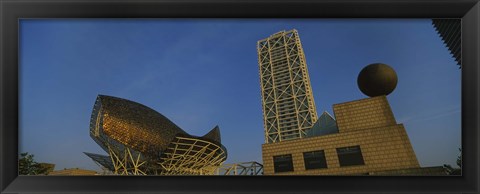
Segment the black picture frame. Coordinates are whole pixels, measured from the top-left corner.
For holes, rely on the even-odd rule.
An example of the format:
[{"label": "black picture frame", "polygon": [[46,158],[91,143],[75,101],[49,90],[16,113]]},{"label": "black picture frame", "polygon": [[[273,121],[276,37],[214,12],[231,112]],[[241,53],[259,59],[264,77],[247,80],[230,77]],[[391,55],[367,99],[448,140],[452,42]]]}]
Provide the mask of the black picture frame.
[{"label": "black picture frame", "polygon": [[[140,0],[113,1],[97,0],[36,0],[0,0],[1,41],[0,95],[0,193],[62,193],[71,192],[80,193],[131,192],[188,193],[242,193],[246,192],[263,193],[326,193],[347,192],[352,193],[361,192],[365,193],[388,192],[472,193],[479,193],[479,111],[480,18],[480,3],[476,0],[318,0],[287,1],[275,0],[245,0],[241,1],[229,0]],[[367,176],[278,176],[259,176],[253,177],[231,176],[211,176],[207,177],[193,176],[180,177],[176,176],[163,177],[159,176],[152,177],[146,176],[73,176],[69,177],[49,176],[18,176],[18,84],[18,21],[22,18],[166,18],[172,18],[462,18],[462,120],[463,176],[401,176],[389,177]]]}]

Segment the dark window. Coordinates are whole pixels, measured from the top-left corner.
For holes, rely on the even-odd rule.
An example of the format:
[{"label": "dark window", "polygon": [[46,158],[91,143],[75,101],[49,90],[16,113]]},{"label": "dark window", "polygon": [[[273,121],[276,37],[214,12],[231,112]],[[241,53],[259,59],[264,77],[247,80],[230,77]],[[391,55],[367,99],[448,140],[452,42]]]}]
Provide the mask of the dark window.
[{"label": "dark window", "polygon": [[364,163],[363,157],[361,151],[360,146],[351,146],[353,147],[336,148],[339,160],[340,166],[346,166],[359,165],[363,165]]},{"label": "dark window", "polygon": [[325,155],[323,150],[320,151],[306,152],[303,153],[305,165],[305,169],[307,170],[310,169],[314,169],[327,168],[327,165]]},{"label": "dark window", "polygon": [[275,156],[273,157],[274,161],[274,171],[275,173],[282,172],[286,172],[293,171],[293,168],[292,155],[290,154],[286,155]]}]

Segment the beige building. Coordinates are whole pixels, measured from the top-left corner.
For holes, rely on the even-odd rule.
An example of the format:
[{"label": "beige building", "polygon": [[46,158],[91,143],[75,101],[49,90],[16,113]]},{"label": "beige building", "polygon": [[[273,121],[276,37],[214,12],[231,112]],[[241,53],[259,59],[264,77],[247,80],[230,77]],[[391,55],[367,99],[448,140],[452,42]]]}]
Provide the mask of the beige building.
[{"label": "beige building", "polygon": [[357,81],[360,89],[368,98],[333,105],[333,111],[335,118],[325,111],[319,118],[317,115],[304,55],[298,34],[296,30],[278,32],[265,39],[258,41],[257,47],[260,72],[265,138],[265,142],[262,146],[263,168],[265,175],[440,175],[455,174],[456,169],[447,169],[441,166],[421,168],[412,147],[408,136],[403,125],[396,122],[386,96],[396,88],[397,78],[395,71],[390,66],[380,63],[370,64],[360,71]]},{"label": "beige building", "polygon": [[312,137],[274,143],[263,144],[262,149],[265,175],[334,175],[376,174],[374,172],[408,169],[415,169],[420,167],[403,125],[397,123],[387,100],[386,96],[379,96],[333,105],[335,120],[329,115],[324,113],[319,119],[318,128],[312,128]]},{"label": "beige building", "polygon": [[98,175],[98,173],[97,172],[92,170],[88,170],[76,168],[71,168],[69,169],[59,170],[50,172],[48,175],[65,175],[69,176],[80,175]]}]

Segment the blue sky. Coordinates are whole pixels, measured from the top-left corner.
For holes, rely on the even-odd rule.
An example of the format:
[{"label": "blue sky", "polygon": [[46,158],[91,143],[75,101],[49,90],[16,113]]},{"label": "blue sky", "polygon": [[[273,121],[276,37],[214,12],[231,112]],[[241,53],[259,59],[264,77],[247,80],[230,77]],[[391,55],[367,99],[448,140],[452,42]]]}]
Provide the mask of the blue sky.
[{"label": "blue sky", "polygon": [[97,170],[101,169],[82,152],[105,153],[89,136],[89,119],[97,94],[110,95],[135,101],[150,107],[164,115],[192,135],[204,135],[216,125],[220,127],[223,144],[227,147],[229,155],[227,163],[251,161],[261,161],[261,145],[264,141],[261,101],[256,45],[257,41],[281,30],[298,29],[305,53],[318,115],[325,110],[332,114],[332,105],[367,97],[357,88],[356,79],[361,69],[369,64],[379,62],[387,64],[396,70],[399,80],[396,90],[387,96],[398,123],[404,124],[421,166],[454,165],[461,142],[460,104],[461,72],[428,19],[190,19],[22,19],[20,23],[20,114],[19,147],[21,152],[33,153],[38,161],[55,163],[57,169],[78,167]]}]

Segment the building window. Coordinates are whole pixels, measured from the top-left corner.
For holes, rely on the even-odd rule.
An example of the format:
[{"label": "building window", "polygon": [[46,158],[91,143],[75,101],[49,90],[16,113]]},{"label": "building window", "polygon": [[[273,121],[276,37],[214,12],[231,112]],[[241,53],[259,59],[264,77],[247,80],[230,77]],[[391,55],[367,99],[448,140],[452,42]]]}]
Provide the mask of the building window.
[{"label": "building window", "polygon": [[364,165],[364,162],[360,147],[361,146],[354,146],[350,147],[336,148],[340,165],[341,166],[363,165]]},{"label": "building window", "polygon": [[306,152],[303,153],[305,165],[305,169],[307,170],[312,169],[316,169],[327,168],[327,165],[325,155],[323,150],[318,151]]},{"label": "building window", "polygon": [[273,157],[274,161],[274,172],[277,173],[282,172],[286,172],[293,171],[293,166],[292,157],[291,153],[286,155],[275,156]]}]

